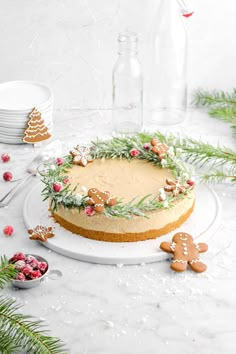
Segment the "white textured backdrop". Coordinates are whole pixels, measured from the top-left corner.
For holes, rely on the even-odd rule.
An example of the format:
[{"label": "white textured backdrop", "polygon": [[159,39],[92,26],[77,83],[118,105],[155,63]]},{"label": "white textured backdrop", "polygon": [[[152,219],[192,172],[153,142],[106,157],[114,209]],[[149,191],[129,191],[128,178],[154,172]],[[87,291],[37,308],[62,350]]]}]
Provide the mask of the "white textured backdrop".
[{"label": "white textured backdrop", "polygon": [[[106,109],[111,108],[111,73],[113,64],[116,59],[116,42],[118,33],[122,30],[129,28],[138,32],[140,37],[140,57],[145,71],[145,63],[151,52],[148,42],[152,20],[155,20],[154,14],[160,0],[19,0],[0,0],[0,82],[19,79],[37,80],[49,84],[54,90],[57,108]],[[236,0],[219,1],[211,0],[192,0],[191,4],[195,10],[195,14],[189,21],[190,46],[189,69],[189,84],[190,92],[197,87],[231,89],[235,86],[236,72]]]}]

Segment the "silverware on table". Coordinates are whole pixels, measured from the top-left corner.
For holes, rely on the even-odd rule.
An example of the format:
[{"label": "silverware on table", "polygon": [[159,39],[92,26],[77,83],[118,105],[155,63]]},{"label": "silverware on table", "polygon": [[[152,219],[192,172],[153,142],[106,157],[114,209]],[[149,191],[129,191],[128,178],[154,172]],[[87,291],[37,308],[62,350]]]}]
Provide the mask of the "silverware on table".
[{"label": "silverware on table", "polygon": [[27,180],[33,176],[36,176],[38,172],[38,168],[42,162],[43,162],[48,158],[56,157],[60,156],[62,148],[61,142],[59,140],[55,140],[49,144],[31,161],[26,170],[29,173],[19,181],[1,200],[0,198],[0,207],[5,207],[10,202],[13,197],[25,183]]}]

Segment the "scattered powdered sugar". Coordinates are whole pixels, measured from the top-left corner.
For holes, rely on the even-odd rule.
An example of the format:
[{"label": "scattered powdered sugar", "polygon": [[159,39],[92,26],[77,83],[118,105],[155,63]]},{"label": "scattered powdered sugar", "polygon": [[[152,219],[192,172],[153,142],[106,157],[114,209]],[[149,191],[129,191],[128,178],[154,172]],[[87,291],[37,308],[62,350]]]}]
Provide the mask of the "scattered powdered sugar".
[{"label": "scattered powdered sugar", "polygon": [[114,328],[114,326],[115,326],[113,321],[112,321],[107,320],[103,322],[105,322],[105,327],[108,329]]}]

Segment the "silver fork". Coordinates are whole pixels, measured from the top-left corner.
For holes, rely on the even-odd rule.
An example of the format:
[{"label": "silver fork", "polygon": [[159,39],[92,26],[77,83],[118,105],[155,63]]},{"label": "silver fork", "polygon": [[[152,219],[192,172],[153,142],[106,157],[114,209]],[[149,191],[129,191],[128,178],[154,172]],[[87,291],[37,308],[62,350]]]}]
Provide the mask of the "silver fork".
[{"label": "silver fork", "polygon": [[1,200],[0,198],[0,207],[5,207],[11,200],[25,183],[27,180],[33,176],[36,176],[38,172],[38,168],[43,161],[44,161],[48,154],[50,158],[51,157],[56,157],[60,156],[62,148],[61,146],[61,142],[58,140],[56,140],[46,146],[35,158],[31,161],[26,170],[29,173],[17,183]]}]

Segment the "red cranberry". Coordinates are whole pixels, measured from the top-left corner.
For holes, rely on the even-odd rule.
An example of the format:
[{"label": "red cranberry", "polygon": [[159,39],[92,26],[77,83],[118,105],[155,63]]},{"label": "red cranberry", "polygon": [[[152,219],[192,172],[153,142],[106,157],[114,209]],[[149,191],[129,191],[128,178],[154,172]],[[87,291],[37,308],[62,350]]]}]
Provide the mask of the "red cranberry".
[{"label": "red cranberry", "polygon": [[26,279],[24,274],[20,272],[20,273],[17,274],[16,280],[23,281],[27,280]]},{"label": "red cranberry", "polygon": [[25,265],[21,270],[21,271],[25,276],[29,276],[33,270],[33,268],[29,265]]},{"label": "red cranberry", "polygon": [[38,262],[38,268],[43,275],[46,271],[48,267],[47,263],[43,261],[42,262]]},{"label": "red cranberry", "polygon": [[53,189],[56,193],[61,191],[62,187],[63,186],[59,183],[54,183],[53,185]]},{"label": "red cranberry", "polygon": [[63,165],[64,162],[63,158],[57,158],[56,160],[56,164],[59,166]]},{"label": "red cranberry", "polygon": [[4,227],[3,231],[4,235],[9,236],[11,236],[13,234],[14,230],[12,226],[8,225]]},{"label": "red cranberry", "polygon": [[17,253],[15,253],[12,258],[11,260],[14,261],[22,260],[25,261],[26,259],[26,257],[23,253],[19,252]]},{"label": "red cranberry", "polygon": [[13,177],[12,173],[10,172],[4,172],[3,175],[3,179],[8,182],[9,181],[11,181]]},{"label": "red cranberry", "polygon": [[10,155],[6,153],[3,153],[1,156],[2,163],[3,161],[5,163],[10,161]]},{"label": "red cranberry", "polygon": [[40,271],[38,270],[33,270],[30,274],[31,279],[36,279],[41,277],[42,275]]}]

